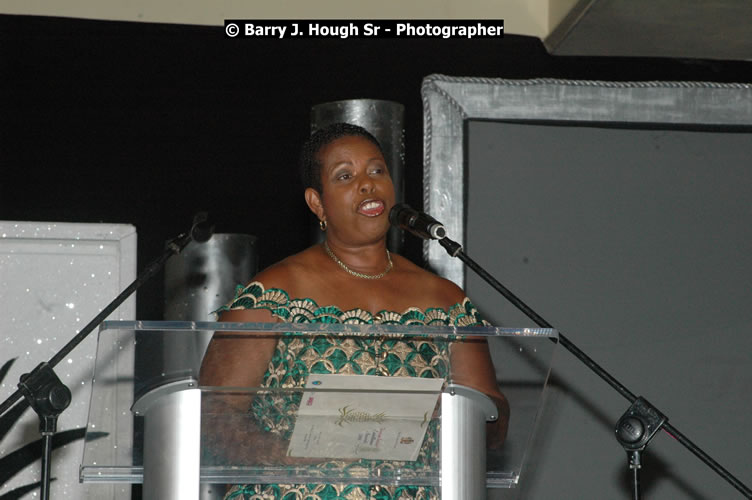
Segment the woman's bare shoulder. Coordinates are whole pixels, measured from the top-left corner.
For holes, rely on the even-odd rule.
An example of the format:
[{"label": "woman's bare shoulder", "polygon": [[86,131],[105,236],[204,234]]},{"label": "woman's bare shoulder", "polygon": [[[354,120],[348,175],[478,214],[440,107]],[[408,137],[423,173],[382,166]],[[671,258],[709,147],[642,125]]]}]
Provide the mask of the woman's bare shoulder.
[{"label": "woman's bare shoulder", "polygon": [[[301,282],[305,281],[304,273],[311,266],[307,263],[310,259],[306,254],[309,250],[305,250],[297,254],[288,257],[266,268],[255,275],[245,286],[244,293],[252,289],[251,285],[258,285],[264,291],[275,289],[284,291],[289,298],[296,298]],[[257,309],[231,308],[223,311],[220,315],[221,321],[243,321],[247,322],[260,321],[273,321],[271,314],[266,308]],[[253,294],[263,293],[254,286]],[[276,299],[280,299],[280,295],[275,295]]]},{"label": "woman's bare shoulder", "polygon": [[424,297],[424,302],[430,303],[431,307],[437,307],[448,308],[462,302],[466,296],[464,291],[453,282],[437,275],[430,271],[422,268],[402,257],[396,255],[395,260],[399,262],[403,282],[406,289],[419,290],[421,295]]},{"label": "woman's bare shoulder", "polygon": [[273,288],[283,290],[294,296],[296,291],[306,279],[311,272],[311,270],[316,268],[315,263],[316,253],[312,247],[295,254],[294,254],[272,265],[255,275],[251,282],[258,282],[267,290]]}]

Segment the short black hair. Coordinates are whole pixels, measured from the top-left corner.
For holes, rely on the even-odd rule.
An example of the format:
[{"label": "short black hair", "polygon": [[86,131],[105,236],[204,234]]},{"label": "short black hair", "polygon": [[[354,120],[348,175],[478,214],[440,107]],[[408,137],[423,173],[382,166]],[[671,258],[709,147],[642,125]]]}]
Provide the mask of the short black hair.
[{"label": "short black hair", "polygon": [[316,131],[311,136],[303,145],[300,157],[300,168],[301,178],[304,189],[310,187],[316,189],[320,194],[322,190],[321,175],[321,164],[318,157],[319,152],[326,146],[338,139],[349,136],[355,136],[364,137],[375,145],[383,155],[383,151],[379,142],[372,134],[362,127],[348,123],[334,123]]}]

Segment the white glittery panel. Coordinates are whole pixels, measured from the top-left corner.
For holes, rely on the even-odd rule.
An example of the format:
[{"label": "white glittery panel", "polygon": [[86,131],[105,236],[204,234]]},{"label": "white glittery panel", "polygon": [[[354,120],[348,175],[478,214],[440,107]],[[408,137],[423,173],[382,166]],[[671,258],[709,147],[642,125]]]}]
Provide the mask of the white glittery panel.
[{"label": "white glittery panel", "polygon": [[[136,231],[132,225],[23,222],[0,221],[0,365],[12,358],[17,358],[0,387],[0,400],[4,400],[16,390],[20,376],[54,355],[136,278]],[[55,373],[72,391],[72,403],[58,420],[58,431],[86,427],[97,337],[97,329],[55,367]],[[51,498],[62,499],[109,498],[130,499],[129,485],[82,485],[78,480],[84,441],[79,440],[53,452]],[[39,439],[37,415],[29,408],[15,427],[0,443],[0,457],[12,452],[25,444]],[[14,489],[40,480],[40,462],[36,461],[0,488],[0,496]],[[108,319],[135,319],[135,294],[111,315]],[[132,352],[126,352],[123,362],[132,366]],[[35,490],[22,498],[37,498],[39,493]]]}]

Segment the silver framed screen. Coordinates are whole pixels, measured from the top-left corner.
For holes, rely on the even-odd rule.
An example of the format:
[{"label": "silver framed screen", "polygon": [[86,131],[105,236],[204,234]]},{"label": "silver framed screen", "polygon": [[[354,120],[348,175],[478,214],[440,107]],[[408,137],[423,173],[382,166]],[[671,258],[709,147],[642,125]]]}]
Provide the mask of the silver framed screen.
[{"label": "silver framed screen", "polygon": [[[448,236],[461,244],[465,243],[465,191],[466,125],[469,120],[502,120],[617,123],[622,124],[675,124],[679,126],[752,126],[752,85],[693,82],[615,82],[543,79],[519,80],[431,75],[424,79],[422,89],[424,116],[424,209],[447,227]],[[424,245],[424,257],[434,271],[463,287],[464,279],[462,262],[448,256],[444,249],[427,241]]]},{"label": "silver framed screen", "polygon": [[[547,80],[511,80],[430,76],[423,83],[425,121],[424,210],[446,225],[448,236],[462,244],[468,255],[577,344],[632,391],[649,399],[685,434],[742,481],[751,477],[748,447],[750,433],[746,415],[752,412],[752,399],[744,396],[748,391],[752,342],[752,231],[752,168],[752,85],[687,82],[614,82]],[[629,405],[570,354],[556,355],[543,409],[520,476],[519,497],[534,500],[549,498],[627,498],[624,452],[613,437],[615,423]],[[735,490],[672,440],[656,436],[648,450],[656,466],[645,468],[646,485],[655,498],[732,498]],[[510,327],[533,326],[532,322],[434,241],[424,247],[427,264],[462,287],[484,317],[493,324]],[[507,355],[491,348],[501,390],[510,397],[510,430],[526,415],[514,401]]]}]

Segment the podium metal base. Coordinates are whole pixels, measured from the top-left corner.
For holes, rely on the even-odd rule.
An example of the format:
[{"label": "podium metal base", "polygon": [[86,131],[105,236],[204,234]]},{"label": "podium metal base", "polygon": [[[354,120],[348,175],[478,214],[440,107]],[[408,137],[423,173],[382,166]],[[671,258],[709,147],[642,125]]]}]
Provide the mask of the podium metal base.
[{"label": "podium metal base", "polygon": [[441,396],[442,415],[441,420],[441,500],[486,500],[486,441],[485,422],[498,420],[498,414],[496,406],[485,394],[470,388],[459,385],[450,384]]},{"label": "podium metal base", "polygon": [[201,392],[196,381],[192,379],[186,379],[165,384],[151,391],[136,402],[132,409],[135,414],[144,416],[144,465],[143,500],[182,500],[199,498],[200,452]]}]

